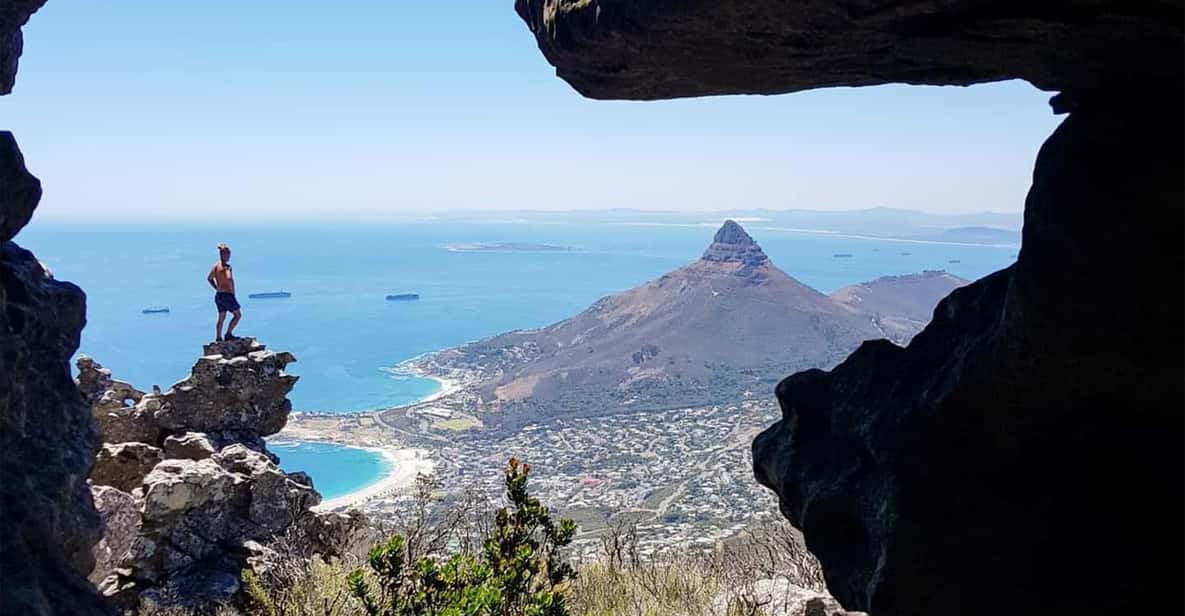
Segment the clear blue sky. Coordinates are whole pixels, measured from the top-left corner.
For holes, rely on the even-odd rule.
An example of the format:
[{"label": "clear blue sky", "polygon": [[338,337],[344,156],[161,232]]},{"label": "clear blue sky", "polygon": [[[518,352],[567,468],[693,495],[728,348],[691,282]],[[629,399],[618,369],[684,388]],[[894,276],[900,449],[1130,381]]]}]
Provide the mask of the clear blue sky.
[{"label": "clear blue sky", "polygon": [[49,219],[128,215],[190,218],[233,212],[252,217],[387,213],[412,214],[484,209],[565,209],[615,207],[692,210],[756,207],[838,209],[889,206],[940,212],[1020,211],[1037,149],[1058,122],[1045,103],[1049,96],[1020,81],[964,88],[884,87],[817,91],[777,97],[744,96],[642,103],[586,101],[555,76],[507,0],[473,0],[468,2],[245,0],[50,0],[25,28],[25,50],[14,94],[0,99],[0,126],[14,130],[30,167],[46,186],[39,216]]}]

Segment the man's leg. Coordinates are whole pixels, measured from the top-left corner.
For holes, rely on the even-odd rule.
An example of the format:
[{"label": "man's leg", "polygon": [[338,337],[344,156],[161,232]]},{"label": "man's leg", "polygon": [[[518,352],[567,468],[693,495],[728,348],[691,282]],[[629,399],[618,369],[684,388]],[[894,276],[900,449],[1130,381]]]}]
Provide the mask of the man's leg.
[{"label": "man's leg", "polygon": [[[222,328],[226,313],[225,311],[219,311],[217,320],[216,329],[216,336],[215,341],[222,341]],[[232,320],[231,328],[233,328],[233,322]]]},{"label": "man's leg", "polygon": [[240,310],[234,310],[232,313],[233,316],[227,328],[227,338],[229,338],[233,335],[233,331],[241,318],[241,314]]}]

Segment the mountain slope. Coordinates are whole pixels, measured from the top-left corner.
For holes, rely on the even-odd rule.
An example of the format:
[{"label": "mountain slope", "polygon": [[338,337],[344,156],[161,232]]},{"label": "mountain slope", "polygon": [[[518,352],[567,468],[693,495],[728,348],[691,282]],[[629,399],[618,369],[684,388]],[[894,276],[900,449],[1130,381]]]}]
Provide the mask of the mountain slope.
[{"label": "mountain slope", "polygon": [[898,276],[888,276],[860,284],[841,288],[831,294],[830,298],[855,313],[867,315],[888,339],[904,345],[929,322],[936,304],[956,288],[966,285],[969,281],[942,271],[925,271],[921,273]]},{"label": "mountain slope", "polygon": [[515,331],[429,356],[420,364],[430,372],[463,371],[478,374],[474,390],[481,410],[529,409],[548,415],[610,411],[614,408],[667,408],[737,399],[746,392],[767,392],[785,375],[805,368],[834,366],[864,340],[883,336],[869,317],[810,288],[778,270],[739,224],[729,221],[722,226],[701,259],[633,289],[603,298],[576,316],[538,330]]}]

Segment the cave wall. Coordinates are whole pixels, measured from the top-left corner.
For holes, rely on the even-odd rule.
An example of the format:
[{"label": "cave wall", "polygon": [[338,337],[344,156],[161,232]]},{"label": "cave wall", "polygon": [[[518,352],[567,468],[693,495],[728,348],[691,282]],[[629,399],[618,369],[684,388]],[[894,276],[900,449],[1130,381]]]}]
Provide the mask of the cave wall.
[{"label": "cave wall", "polygon": [[70,374],[68,362],[78,346],[85,319],[85,294],[75,285],[54,280],[34,255],[10,240],[29,218],[41,194],[39,182],[27,172],[12,133],[0,130],[0,314],[0,520],[4,521],[0,541],[0,614],[102,614],[108,611],[86,578],[94,563],[90,551],[99,538],[101,525],[86,482],[93,461],[96,433],[89,408],[84,405]]},{"label": "cave wall", "polygon": [[1041,3],[916,0],[797,0],[518,0],[515,6],[557,74],[589,98],[654,99],[721,94],[772,94],[826,86],[901,83],[956,85],[1015,78],[1061,93],[1050,101],[1056,112],[1070,114],[1040,150],[1025,208],[1023,247],[1015,264],[956,291],[940,303],[929,326],[904,349],[885,341],[868,341],[837,368],[790,375],[775,390],[784,417],[754,441],[755,478],[778,493],[781,511],[799,528],[824,567],[829,587],[845,607],[882,615],[1122,613],[1181,612],[1185,390],[1183,260],[1185,146],[1182,1],[1074,1]]},{"label": "cave wall", "polygon": [[1016,264],[953,293],[938,306],[932,324],[905,349],[880,341],[867,343],[831,372],[809,371],[786,378],[776,390],[784,418],[757,438],[753,447],[757,479],[779,493],[781,509],[805,534],[808,545],[824,563],[831,591],[848,607],[883,614],[1129,613],[1180,607],[1182,494],[1183,362],[1182,241],[1183,168],[1181,108],[1101,103],[1085,104],[1064,121],[1041,149],[1027,203],[1024,247]]},{"label": "cave wall", "polygon": [[[92,547],[100,539],[101,523],[86,482],[93,461],[96,435],[89,407],[82,403],[67,363],[77,349],[85,319],[85,295],[77,286],[56,280],[34,255],[11,240],[29,221],[42,195],[40,183],[27,169],[12,132],[0,131],[0,523],[0,614],[107,614],[111,611],[85,578],[93,566]],[[22,42],[20,28],[44,1],[16,1],[0,5],[0,94],[11,92]]]}]

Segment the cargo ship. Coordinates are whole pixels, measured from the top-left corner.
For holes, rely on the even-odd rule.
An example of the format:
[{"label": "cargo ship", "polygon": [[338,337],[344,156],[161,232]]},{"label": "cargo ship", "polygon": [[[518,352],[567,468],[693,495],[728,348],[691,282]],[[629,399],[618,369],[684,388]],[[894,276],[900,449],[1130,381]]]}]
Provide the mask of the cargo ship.
[{"label": "cargo ship", "polygon": [[420,298],[419,294],[413,293],[402,293],[398,294],[390,294],[386,296],[386,300],[391,301],[412,301],[417,300]]},{"label": "cargo ship", "polygon": [[284,291],[275,291],[273,292],[265,292],[248,294],[248,297],[253,299],[270,298],[290,298],[292,293]]},{"label": "cargo ship", "polygon": [[142,314],[152,314],[169,313],[170,311],[169,307],[165,306],[153,306],[142,309]]}]

